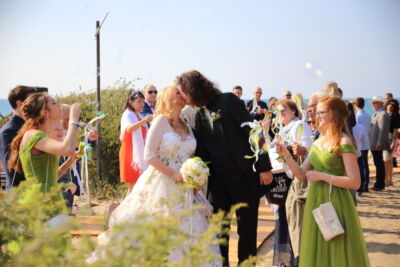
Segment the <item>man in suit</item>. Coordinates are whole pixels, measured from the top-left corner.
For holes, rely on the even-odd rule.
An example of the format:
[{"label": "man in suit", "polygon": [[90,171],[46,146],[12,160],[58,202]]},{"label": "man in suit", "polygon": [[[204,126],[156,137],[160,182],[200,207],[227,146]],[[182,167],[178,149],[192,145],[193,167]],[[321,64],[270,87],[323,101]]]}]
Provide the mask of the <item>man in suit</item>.
[{"label": "man in suit", "polygon": [[18,186],[21,181],[25,180],[23,173],[16,173],[8,169],[7,164],[10,154],[10,146],[14,138],[18,132],[25,122],[23,117],[22,106],[24,101],[32,94],[36,92],[35,88],[27,86],[20,85],[11,90],[8,96],[8,100],[13,110],[13,114],[10,119],[0,130],[0,159],[4,167],[6,176],[6,190],[9,191],[12,186]]},{"label": "man in suit", "polygon": [[[243,90],[241,86],[237,85],[233,87],[232,92],[234,94],[240,99],[241,99],[243,92]],[[244,105],[244,102],[245,101],[241,100],[243,103]]]},{"label": "man in suit", "polygon": [[[197,142],[196,155],[200,156],[205,162],[209,161],[210,173],[208,188],[208,195],[215,212],[221,211],[228,212],[232,206],[239,203],[246,203],[247,207],[240,208],[236,212],[238,220],[238,233],[239,237],[238,250],[239,263],[244,261],[250,256],[255,256],[257,251],[256,244],[258,208],[262,189],[262,185],[266,185],[272,182],[271,164],[267,153],[262,154],[255,164],[256,172],[252,168],[255,159],[245,159],[244,156],[252,154],[248,140],[250,127],[241,127],[242,123],[252,121],[250,116],[242,102],[233,93],[223,93],[210,81],[199,72],[194,70],[182,74],[177,79],[177,86],[189,105],[198,107],[195,121],[194,134]],[[221,246],[221,253],[224,259],[224,266],[229,266],[228,250],[229,234],[223,233],[222,237],[227,239],[228,243]],[[226,225],[225,230],[231,226]]]},{"label": "man in suit", "polygon": [[[158,92],[156,87],[154,85],[150,84],[149,84],[144,87],[143,93],[145,97],[145,104],[143,110],[141,111],[141,115],[144,117],[146,117],[155,113],[155,107],[157,95]],[[150,124],[148,121],[148,126],[150,126]]]},{"label": "man in suit", "polygon": [[371,189],[377,191],[382,191],[385,187],[385,169],[383,157],[383,151],[389,149],[389,134],[390,118],[389,116],[383,107],[384,103],[384,99],[380,96],[374,96],[371,102],[373,108],[376,113],[372,119],[370,131],[370,145],[371,151],[373,158],[374,164],[376,168],[376,182]]},{"label": "man in suit", "polygon": [[267,110],[268,112],[268,107],[266,103],[265,102],[261,100],[262,93],[262,88],[260,87],[256,87],[253,92],[253,100],[250,100],[247,104],[247,109],[249,110],[251,117],[255,120],[263,120],[264,118],[264,114]]}]

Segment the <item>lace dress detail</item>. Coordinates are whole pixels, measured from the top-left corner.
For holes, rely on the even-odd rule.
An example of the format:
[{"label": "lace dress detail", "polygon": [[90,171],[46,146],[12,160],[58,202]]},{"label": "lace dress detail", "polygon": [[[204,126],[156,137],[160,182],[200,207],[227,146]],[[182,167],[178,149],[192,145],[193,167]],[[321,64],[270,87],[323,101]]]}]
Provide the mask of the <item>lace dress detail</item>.
[{"label": "lace dress detail", "polygon": [[[136,216],[144,212],[148,214],[155,214],[167,217],[189,209],[192,205],[193,201],[193,190],[183,189],[171,178],[149,165],[145,172],[140,176],[132,191],[113,212],[110,217],[109,226],[111,230],[116,225],[121,223],[134,221]],[[163,163],[172,169],[178,172],[184,161],[193,156],[196,146],[196,141],[192,134],[187,137],[183,137],[173,131],[165,116],[159,115],[153,121],[146,141],[144,158],[148,160],[154,157],[159,157]],[[196,234],[201,234],[208,228],[208,222],[205,216],[200,211],[196,210],[192,215],[184,217],[181,227],[181,229],[189,233]],[[180,261],[181,251],[177,250],[170,253],[169,261]],[[99,236],[98,240],[100,245],[108,244],[107,232]],[[210,247],[212,255],[220,255],[219,248],[216,244]],[[222,266],[222,261],[215,261],[206,266]],[[173,209],[169,204],[171,198],[174,202]]]}]

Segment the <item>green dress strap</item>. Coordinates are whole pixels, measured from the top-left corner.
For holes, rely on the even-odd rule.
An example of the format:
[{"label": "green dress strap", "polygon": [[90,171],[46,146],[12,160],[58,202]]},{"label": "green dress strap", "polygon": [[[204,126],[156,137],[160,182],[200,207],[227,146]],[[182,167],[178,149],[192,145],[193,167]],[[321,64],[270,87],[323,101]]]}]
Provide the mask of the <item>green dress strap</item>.
[{"label": "green dress strap", "polygon": [[356,153],[356,149],[355,149],[354,145],[350,144],[341,144],[339,147],[339,152],[344,153]]}]

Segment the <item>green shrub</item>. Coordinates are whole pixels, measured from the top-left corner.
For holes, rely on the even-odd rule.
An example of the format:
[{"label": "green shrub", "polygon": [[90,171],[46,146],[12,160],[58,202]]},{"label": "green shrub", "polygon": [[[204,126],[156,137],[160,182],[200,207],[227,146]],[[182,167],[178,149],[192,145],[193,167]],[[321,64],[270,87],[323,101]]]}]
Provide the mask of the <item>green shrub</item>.
[{"label": "green shrub", "polygon": [[[135,217],[135,221],[115,226],[110,235],[110,240],[106,247],[97,247],[97,261],[89,265],[86,261],[93,252],[96,246],[95,242],[87,238],[82,238],[77,242],[72,242],[69,233],[73,223],[67,223],[59,227],[50,228],[45,221],[60,211],[63,207],[63,203],[55,200],[55,196],[60,193],[60,188],[54,187],[49,194],[38,194],[22,205],[19,201],[28,183],[24,183],[9,194],[0,194],[0,261],[3,266],[21,267],[26,266],[84,266],[100,267],[113,266],[137,266],[144,267],[163,266],[170,267],[203,266],[217,256],[211,254],[209,248],[210,244],[215,244],[219,242],[215,237],[222,224],[226,222],[220,212],[211,219],[209,228],[202,235],[194,236],[180,229],[183,217],[194,211],[182,211],[181,215],[175,214],[165,217],[157,214],[151,215],[144,213],[140,216]],[[169,252],[184,248],[182,258],[179,262],[168,262]],[[13,242],[18,244],[19,249],[10,253],[10,247]],[[169,199],[164,200],[173,204],[180,199]],[[254,259],[241,266],[250,266]],[[196,238],[196,242],[191,242],[191,238]]]},{"label": "green shrub", "polygon": [[[120,184],[119,165],[119,151],[121,144],[119,139],[120,131],[120,119],[124,110],[126,99],[129,91],[134,89],[132,82],[121,79],[112,86],[101,91],[101,110],[107,113],[107,116],[102,120],[101,125],[101,177],[97,177],[97,167],[96,152],[94,148],[93,153],[93,160],[89,162],[89,172],[91,191],[95,197],[100,199],[121,198],[126,189],[126,185]],[[97,110],[96,101],[96,93],[73,93],[64,97],[59,96],[57,99],[60,103],[71,104],[77,102],[81,103],[82,109],[81,121],[88,122],[96,116],[94,112]],[[83,132],[81,138],[83,140]]]}]

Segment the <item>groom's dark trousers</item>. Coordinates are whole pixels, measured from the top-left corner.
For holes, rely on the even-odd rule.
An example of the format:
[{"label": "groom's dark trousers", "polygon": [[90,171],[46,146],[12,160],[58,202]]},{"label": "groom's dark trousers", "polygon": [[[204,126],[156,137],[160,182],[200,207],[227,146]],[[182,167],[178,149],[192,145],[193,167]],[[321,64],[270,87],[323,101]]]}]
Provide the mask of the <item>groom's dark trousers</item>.
[{"label": "groom's dark trousers", "polygon": [[[210,127],[210,123],[200,109],[196,117],[194,133],[197,141],[196,155],[200,156],[205,161],[210,161],[210,175],[208,187],[208,195],[214,208],[215,213],[221,210],[228,212],[234,204],[245,203],[247,207],[240,208],[236,213],[238,224],[238,232],[239,238],[238,251],[239,263],[245,260],[250,256],[256,256],[256,249],[258,211],[259,201],[261,194],[261,187],[259,177],[259,172],[267,171],[271,170],[270,162],[267,154],[261,155],[256,165],[256,173],[252,168],[254,159],[245,159],[244,155],[251,155],[250,145],[248,140],[250,127],[241,127],[241,123],[252,121],[249,114],[242,103],[236,96],[231,93],[217,94],[212,101],[207,105],[207,109],[212,113],[218,114],[213,118],[217,118],[212,123],[214,127]],[[221,253],[224,258],[224,266],[229,266],[229,262],[228,253],[229,249],[228,244],[221,246]],[[224,234],[223,236],[229,241],[229,235]]]}]

